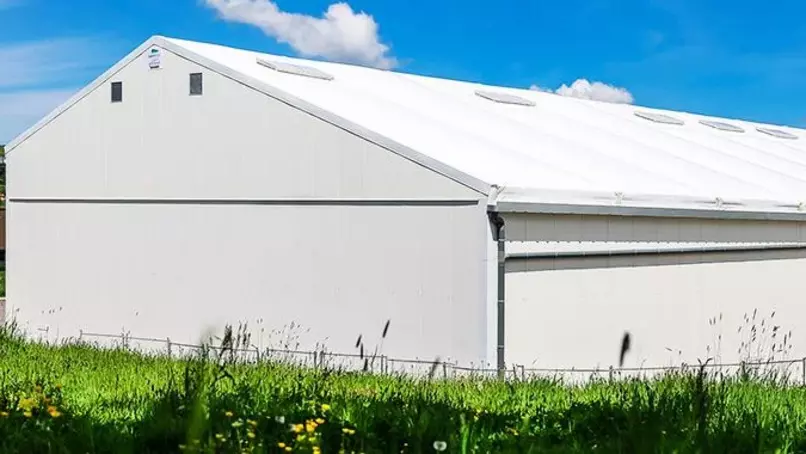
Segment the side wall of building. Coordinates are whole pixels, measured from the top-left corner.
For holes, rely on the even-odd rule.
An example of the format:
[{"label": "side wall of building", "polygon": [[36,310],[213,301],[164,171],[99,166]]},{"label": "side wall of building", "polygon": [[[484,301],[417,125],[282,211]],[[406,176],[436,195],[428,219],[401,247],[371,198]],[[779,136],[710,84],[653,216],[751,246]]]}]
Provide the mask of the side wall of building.
[{"label": "side wall of building", "polygon": [[[389,334],[382,344],[383,355],[432,359],[437,355],[465,363],[484,360],[487,350],[485,196],[354,135],[164,50],[160,69],[150,69],[144,54],[9,153],[8,291],[10,311],[29,333],[54,340],[89,332],[164,338],[177,342],[197,342],[207,333],[220,333],[225,323],[248,323],[254,345],[312,349],[317,343],[332,351],[353,352],[356,339],[361,334],[369,351],[374,351],[385,323],[390,320]],[[189,74],[203,73],[203,96],[189,96]],[[110,103],[110,82],[123,81],[123,102]]]},{"label": "side wall of building", "polygon": [[624,367],[660,367],[698,364],[698,360],[724,364],[760,360],[806,357],[806,343],[803,339],[805,309],[803,297],[806,293],[806,251],[793,249],[772,251],[711,252],[518,259],[507,262],[507,361],[533,368],[598,368],[618,367],[623,334],[630,333],[630,346]]}]

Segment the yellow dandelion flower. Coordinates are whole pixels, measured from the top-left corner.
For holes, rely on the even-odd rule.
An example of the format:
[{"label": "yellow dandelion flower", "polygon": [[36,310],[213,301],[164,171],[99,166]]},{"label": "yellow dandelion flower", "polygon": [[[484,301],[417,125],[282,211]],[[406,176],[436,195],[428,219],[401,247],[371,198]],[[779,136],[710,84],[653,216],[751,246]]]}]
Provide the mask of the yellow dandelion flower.
[{"label": "yellow dandelion flower", "polygon": [[255,434],[255,433],[250,431],[250,432],[247,433],[247,437],[251,439],[254,439],[256,435]]},{"label": "yellow dandelion flower", "polygon": [[322,404],[321,406],[321,410],[324,412],[326,412],[330,410],[331,408],[332,407],[328,404]]},{"label": "yellow dandelion flower", "polygon": [[228,410],[229,411],[225,411],[225,416],[230,418],[234,416],[234,414],[233,412]]},{"label": "yellow dandelion flower", "polygon": [[288,446],[287,446],[283,449],[287,452],[291,452],[293,449],[292,447]]},{"label": "yellow dandelion flower", "polygon": [[247,419],[247,424],[251,425],[251,426],[255,427],[257,426],[257,422],[253,420]]},{"label": "yellow dandelion flower", "polygon": [[296,439],[298,442],[302,442],[305,441],[306,437],[307,436],[303,434],[299,434]]},{"label": "yellow dandelion flower", "polygon": [[321,452],[320,448],[315,446],[315,447],[312,448],[312,453],[315,454],[320,454]]},{"label": "yellow dandelion flower", "polygon": [[318,418],[314,421],[319,425],[324,424],[326,421],[322,418]]},{"label": "yellow dandelion flower", "polygon": [[25,417],[30,418],[32,416],[32,412],[28,411],[26,411],[23,413]]},{"label": "yellow dandelion flower", "polygon": [[47,410],[51,417],[56,418],[60,417],[61,416],[61,412],[54,406],[49,406]]},{"label": "yellow dandelion flower", "polygon": [[238,428],[242,426],[243,424],[240,420],[236,420],[238,421],[235,421],[231,424],[233,428]]},{"label": "yellow dandelion flower", "polygon": [[304,430],[304,426],[301,424],[293,424],[291,428],[291,431],[297,433],[299,433],[303,431]]},{"label": "yellow dandelion flower", "polygon": [[224,436],[220,433],[216,433],[215,436],[216,439],[220,439],[219,440],[224,438]]},{"label": "yellow dandelion flower", "polygon": [[25,411],[29,412],[34,408],[36,407],[36,401],[32,398],[24,398],[19,400],[19,408]]},{"label": "yellow dandelion flower", "polygon": [[280,442],[276,445],[281,449],[286,447],[286,444],[282,442]]},{"label": "yellow dandelion flower", "polygon": [[9,413],[5,411],[1,411],[3,412],[0,412],[0,417],[8,417],[9,415]]}]

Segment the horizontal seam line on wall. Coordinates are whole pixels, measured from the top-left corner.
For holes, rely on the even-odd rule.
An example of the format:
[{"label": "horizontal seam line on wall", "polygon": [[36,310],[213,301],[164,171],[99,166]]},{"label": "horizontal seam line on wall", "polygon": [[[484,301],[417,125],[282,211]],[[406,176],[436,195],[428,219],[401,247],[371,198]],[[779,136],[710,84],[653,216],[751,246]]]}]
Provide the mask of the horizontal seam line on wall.
[{"label": "horizontal seam line on wall", "polygon": [[564,258],[601,258],[619,256],[667,255],[676,255],[696,253],[706,254],[727,253],[746,253],[776,251],[797,251],[806,250],[806,244],[801,246],[793,245],[784,245],[778,246],[774,245],[761,247],[709,248],[684,248],[664,250],[643,250],[621,251],[593,252],[568,252],[546,253],[516,253],[507,255],[506,260],[530,260]]},{"label": "horizontal seam line on wall", "polygon": [[281,206],[475,206],[479,204],[479,200],[428,200],[404,199],[378,199],[374,200],[346,199],[102,199],[80,198],[11,198],[7,201],[11,203],[50,204],[76,204],[139,205],[258,205]]}]

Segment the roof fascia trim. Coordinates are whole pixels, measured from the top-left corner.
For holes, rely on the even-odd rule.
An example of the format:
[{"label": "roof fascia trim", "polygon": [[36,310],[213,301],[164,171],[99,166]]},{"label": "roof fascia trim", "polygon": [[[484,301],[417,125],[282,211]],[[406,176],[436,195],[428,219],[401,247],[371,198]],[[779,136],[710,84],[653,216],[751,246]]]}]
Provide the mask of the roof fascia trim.
[{"label": "roof fascia trim", "polygon": [[306,101],[242,73],[163,38],[158,38],[158,45],[182,57],[223,76],[242,84],[263,94],[286,104],[311,116],[352,134],[460,184],[485,196],[490,195],[491,185],[479,179],[467,174],[360,125],[354,123]]},{"label": "roof fascia trim", "polygon": [[765,212],[757,211],[739,211],[679,208],[647,207],[612,206],[581,204],[563,204],[498,201],[494,208],[495,212],[504,213],[575,215],[610,216],[673,218],[736,220],[806,222],[806,213]]},{"label": "roof fascia trim", "polygon": [[153,46],[157,45],[162,47],[167,40],[159,36],[153,36],[139,46],[125,57],[71,97],[35,124],[11,141],[6,147],[6,154],[7,156],[17,147],[84,98],[95,90],[135,60],[143,53]]}]

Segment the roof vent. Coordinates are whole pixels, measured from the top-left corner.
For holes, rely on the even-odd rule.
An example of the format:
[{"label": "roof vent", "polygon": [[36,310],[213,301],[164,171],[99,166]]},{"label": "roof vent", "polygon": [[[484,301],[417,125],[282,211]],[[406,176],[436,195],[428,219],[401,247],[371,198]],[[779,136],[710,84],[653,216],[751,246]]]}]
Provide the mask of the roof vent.
[{"label": "roof vent", "polygon": [[668,115],[649,112],[641,111],[637,111],[633,113],[638,117],[658,123],[677,125],[684,125],[683,121]]},{"label": "roof vent", "polygon": [[474,93],[478,96],[498,103],[527,106],[534,107],[536,103],[527,99],[514,95],[503,93],[486,91],[482,90],[478,90]]},{"label": "roof vent", "polygon": [[744,133],[745,131],[744,129],[738,126],[731,124],[717,121],[707,120],[700,120],[699,122],[704,125],[716,129],[731,132]]},{"label": "roof vent", "polygon": [[756,131],[775,137],[785,139],[794,140],[798,139],[798,136],[782,130],[762,127],[758,127]]},{"label": "roof vent", "polygon": [[279,72],[313,78],[324,80],[333,80],[333,76],[318,69],[312,67],[276,61],[271,61],[258,58],[257,63],[262,66],[272,69]]}]

